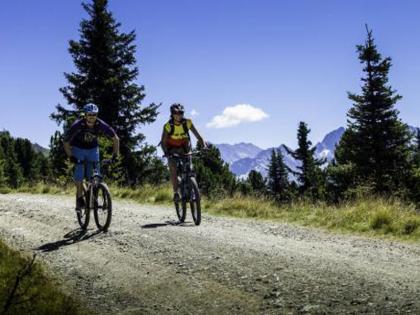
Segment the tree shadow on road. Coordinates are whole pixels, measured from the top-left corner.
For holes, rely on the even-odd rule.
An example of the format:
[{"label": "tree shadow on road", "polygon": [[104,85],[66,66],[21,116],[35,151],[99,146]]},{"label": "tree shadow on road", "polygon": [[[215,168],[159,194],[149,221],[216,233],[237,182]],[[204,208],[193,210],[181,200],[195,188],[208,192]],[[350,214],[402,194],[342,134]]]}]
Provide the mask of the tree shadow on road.
[{"label": "tree shadow on road", "polygon": [[100,233],[101,232],[97,230],[93,232],[89,232],[85,230],[83,230],[79,228],[72,231],[71,231],[62,237],[65,237],[61,240],[54,242],[44,244],[35,249],[44,252],[49,252],[57,250],[62,247],[65,246],[71,245],[79,242],[84,241],[93,237]]},{"label": "tree shadow on road", "polygon": [[170,221],[165,221],[165,223],[156,223],[146,224],[141,226],[142,229],[150,229],[163,227],[170,226],[176,226],[187,227],[191,227],[195,225],[188,222],[184,222],[182,223],[178,221],[172,220]]}]

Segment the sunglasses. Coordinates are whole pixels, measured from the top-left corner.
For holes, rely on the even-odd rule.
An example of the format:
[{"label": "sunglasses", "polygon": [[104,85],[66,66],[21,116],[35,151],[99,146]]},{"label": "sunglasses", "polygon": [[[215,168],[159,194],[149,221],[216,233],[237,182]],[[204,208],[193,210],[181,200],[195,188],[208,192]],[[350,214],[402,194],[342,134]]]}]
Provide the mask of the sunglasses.
[{"label": "sunglasses", "polygon": [[182,111],[177,111],[179,112],[174,112],[174,115],[182,115],[185,113]]},{"label": "sunglasses", "polygon": [[86,114],[87,117],[97,117],[97,114]]}]

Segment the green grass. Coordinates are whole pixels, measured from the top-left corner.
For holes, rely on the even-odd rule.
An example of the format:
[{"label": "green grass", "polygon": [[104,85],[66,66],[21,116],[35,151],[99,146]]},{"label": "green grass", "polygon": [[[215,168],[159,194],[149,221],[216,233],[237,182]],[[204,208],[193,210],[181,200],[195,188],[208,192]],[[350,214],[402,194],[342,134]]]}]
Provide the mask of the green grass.
[{"label": "green grass", "polygon": [[111,184],[110,189],[113,196],[120,199],[127,199],[136,201],[140,203],[149,203],[164,204],[168,204],[172,203],[173,195],[172,188],[168,185],[155,186],[147,185],[137,188],[129,188],[113,186]]},{"label": "green grass", "polygon": [[[376,198],[361,198],[356,201],[343,203],[337,206],[330,205],[323,203],[316,203],[301,201],[283,205],[279,205],[267,198],[237,195],[233,197],[216,200],[210,200],[206,198],[202,199],[203,210],[211,214],[245,218],[254,218],[266,220],[272,220],[320,228],[338,232],[418,242],[420,238],[420,217],[414,205],[392,199]],[[111,185],[110,188],[114,198],[131,200],[141,203],[146,203],[171,205],[173,194],[169,184],[158,186],[145,185],[138,188],[128,188]],[[73,195],[75,190],[72,184],[63,188],[38,184],[30,187],[26,186],[15,190],[5,189],[4,193],[16,192],[59,194]]]},{"label": "green grass", "polygon": [[[169,204],[172,203],[173,195],[172,188],[168,185],[154,186],[146,185],[136,188],[121,187],[116,185],[109,185],[113,197],[120,199],[127,199],[143,203]],[[44,194],[75,195],[75,189],[74,185],[67,185],[61,187],[42,183],[38,183],[32,186],[25,185],[16,189],[4,188],[0,188],[0,194],[17,193]]]},{"label": "green grass", "polygon": [[[0,314],[5,313],[5,306],[11,295],[12,297],[10,305],[6,314],[12,315],[25,314],[70,314],[74,315],[91,314],[80,306],[73,298],[61,292],[56,282],[46,275],[45,271],[41,265],[35,261],[29,272],[25,276],[23,272],[33,258],[26,257],[20,253],[13,250],[8,247],[0,240]],[[15,285],[18,275],[22,276],[16,287],[15,294],[11,294]]]},{"label": "green grass", "polygon": [[344,203],[338,206],[333,206],[322,203],[298,202],[285,205],[278,205],[268,199],[239,196],[228,198],[210,203],[205,203],[205,207],[208,212],[218,215],[225,215],[246,218],[255,218],[280,221],[321,228],[333,231],[409,241],[420,242],[420,217],[414,205],[403,203],[397,200],[388,200],[381,198],[367,198],[351,202]]}]

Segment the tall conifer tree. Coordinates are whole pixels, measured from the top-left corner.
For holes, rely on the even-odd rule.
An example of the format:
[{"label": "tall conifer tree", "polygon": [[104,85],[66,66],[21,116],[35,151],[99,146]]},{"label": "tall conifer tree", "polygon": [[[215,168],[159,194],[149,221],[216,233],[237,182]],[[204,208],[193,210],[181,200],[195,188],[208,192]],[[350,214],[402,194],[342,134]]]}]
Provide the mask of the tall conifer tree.
[{"label": "tall conifer tree", "polygon": [[251,170],[248,175],[247,182],[250,186],[252,192],[258,194],[264,194],[266,190],[266,182],[263,176],[259,172],[255,170]]},{"label": "tall conifer tree", "polygon": [[14,142],[15,150],[17,161],[20,166],[22,170],[22,174],[26,181],[31,182],[38,179],[40,175],[40,162],[38,154],[34,151],[31,142],[27,139],[17,138]]},{"label": "tall conifer tree", "polygon": [[268,179],[267,183],[268,189],[275,198],[280,201],[283,201],[287,199],[289,195],[288,170],[284,162],[283,157],[281,150],[277,150],[273,149],[271,155],[268,168]]},{"label": "tall conifer tree", "polygon": [[57,106],[57,111],[51,117],[59,123],[64,122],[66,128],[86,103],[94,103],[100,108],[99,117],[114,127],[120,139],[122,160],[120,165],[125,169],[119,172],[126,177],[124,181],[132,184],[141,182],[146,167],[143,160],[145,152],[149,153],[155,150],[142,142],[146,139],[143,134],[137,132],[140,125],[153,122],[156,118],[158,105],[153,104],[144,107],[140,105],[144,97],[144,87],[139,85],[135,82],[139,73],[135,59],[136,46],[134,42],[136,38],[135,32],[124,33],[119,30],[121,24],[116,21],[108,8],[108,0],[93,0],[91,4],[83,3],[83,7],[89,15],[89,19],[83,19],[80,24],[80,41],[71,40],[69,50],[76,68],[76,72],[64,74],[69,84],[60,89],[68,104],[72,106],[74,110],[69,110],[60,105]]},{"label": "tall conifer tree", "polygon": [[6,182],[6,178],[4,169],[5,165],[5,157],[2,146],[0,144],[0,187],[1,187],[5,186]]},{"label": "tall conifer tree", "polygon": [[310,130],[305,122],[300,122],[299,125],[297,134],[298,142],[298,148],[294,151],[286,147],[287,152],[295,159],[301,163],[297,168],[298,172],[292,172],[296,175],[300,185],[299,188],[301,194],[314,198],[319,198],[322,196],[324,188],[322,177],[322,171],[320,166],[326,162],[323,160],[316,159],[314,155],[316,148],[308,138]]},{"label": "tall conifer tree", "polygon": [[407,126],[401,122],[398,116],[399,112],[395,109],[395,105],[402,98],[391,87],[388,82],[388,75],[391,65],[391,57],[383,58],[378,51],[373,38],[372,31],[367,28],[367,38],[365,44],[356,46],[360,62],[364,66],[362,79],[363,85],[361,95],[348,93],[349,99],[353,102],[353,106],[348,113],[347,129],[337,147],[335,154],[337,166],[342,169],[347,169],[348,173],[354,174],[349,184],[354,186],[368,182],[376,193],[381,193],[393,192],[401,188],[404,184],[408,169],[410,134]]},{"label": "tall conifer tree", "polygon": [[6,183],[9,187],[16,188],[20,186],[23,183],[24,179],[22,174],[22,170],[17,160],[15,149],[15,140],[11,136],[9,132],[5,131],[0,132],[0,145],[2,149],[4,156],[4,175]]},{"label": "tall conifer tree", "polygon": [[[229,170],[229,166],[221,157],[220,150],[215,146],[209,143],[208,150],[202,151],[201,155],[193,157],[193,163],[197,180],[200,186],[200,191],[209,196],[215,196],[227,194],[232,195],[236,188],[236,179],[233,173]],[[197,144],[196,151],[200,151],[202,147],[198,142]]]}]

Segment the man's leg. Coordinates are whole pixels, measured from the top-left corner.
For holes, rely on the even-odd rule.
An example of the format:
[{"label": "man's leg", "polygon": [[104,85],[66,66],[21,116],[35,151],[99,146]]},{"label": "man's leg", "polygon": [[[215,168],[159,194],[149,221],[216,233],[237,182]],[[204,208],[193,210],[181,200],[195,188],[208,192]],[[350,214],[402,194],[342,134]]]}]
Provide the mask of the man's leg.
[{"label": "man's leg", "polygon": [[85,158],[84,155],[83,149],[80,149],[76,147],[72,147],[72,155],[77,159],[81,161],[81,163],[77,163],[74,168],[74,180],[76,188],[76,208],[79,209],[83,207],[84,207],[85,201],[84,203],[83,192],[83,184],[84,170],[84,166],[83,162]]},{"label": "man's leg", "polygon": [[170,174],[170,179],[172,184],[174,195],[174,201],[176,201],[176,202],[180,200],[180,196],[178,184],[177,173],[176,161],[174,159],[170,159],[169,158],[168,163]]},{"label": "man's leg", "polygon": [[99,147],[97,147],[95,148],[86,150],[86,161],[87,159],[86,168],[86,176],[89,180],[93,174],[94,163],[95,165],[96,163],[97,170],[100,171],[99,158]]},{"label": "man's leg", "polygon": [[177,172],[175,162],[176,161],[170,160],[168,164],[169,164],[170,177],[174,193],[175,192],[177,192],[178,187],[177,176]]}]

